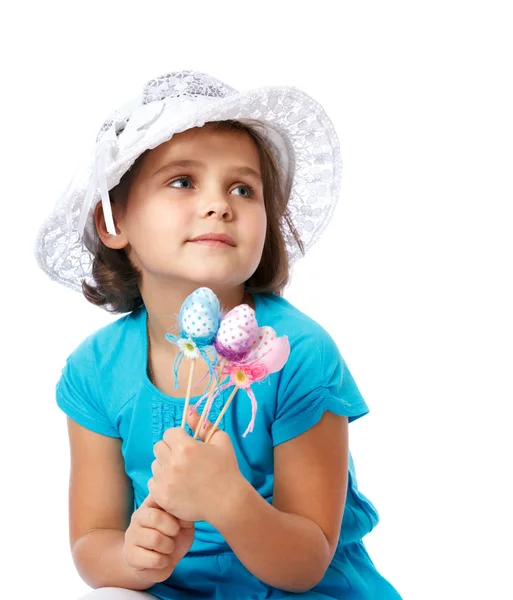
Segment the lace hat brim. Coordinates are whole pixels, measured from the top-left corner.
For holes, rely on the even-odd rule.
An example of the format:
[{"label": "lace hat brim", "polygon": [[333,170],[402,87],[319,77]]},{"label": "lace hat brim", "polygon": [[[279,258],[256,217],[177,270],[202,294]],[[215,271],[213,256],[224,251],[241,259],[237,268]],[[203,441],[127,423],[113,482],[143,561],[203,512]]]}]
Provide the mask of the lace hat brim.
[{"label": "lace hat brim", "polygon": [[[218,80],[205,74],[183,71],[168,74],[150,81],[141,94],[126,104],[103,124],[88,163],[73,179],[38,232],[35,251],[38,264],[50,278],[76,291],[82,291],[81,279],[90,279],[95,239],[94,210],[97,202],[102,201],[108,230],[115,233],[108,193],[144,151],[154,148],[171,139],[173,135],[194,127],[201,127],[207,122],[231,119],[260,121],[269,142],[275,151],[283,174],[285,185],[290,186],[289,209],[291,218],[306,250],[316,242],[330,220],[339,195],[341,168],[339,144],[333,125],[322,107],[304,92],[292,87],[269,87],[239,93]],[[286,242],[291,264],[301,256],[295,239],[289,237]]]}]

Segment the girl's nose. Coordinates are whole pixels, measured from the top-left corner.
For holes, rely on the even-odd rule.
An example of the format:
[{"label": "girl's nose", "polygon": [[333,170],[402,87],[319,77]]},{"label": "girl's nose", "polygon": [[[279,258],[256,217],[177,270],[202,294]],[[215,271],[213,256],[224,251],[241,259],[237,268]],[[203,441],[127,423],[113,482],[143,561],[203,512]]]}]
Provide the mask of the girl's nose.
[{"label": "girl's nose", "polygon": [[227,198],[220,192],[216,192],[206,193],[201,208],[202,216],[209,218],[216,218],[224,220],[231,220],[233,217],[233,213],[232,208]]}]

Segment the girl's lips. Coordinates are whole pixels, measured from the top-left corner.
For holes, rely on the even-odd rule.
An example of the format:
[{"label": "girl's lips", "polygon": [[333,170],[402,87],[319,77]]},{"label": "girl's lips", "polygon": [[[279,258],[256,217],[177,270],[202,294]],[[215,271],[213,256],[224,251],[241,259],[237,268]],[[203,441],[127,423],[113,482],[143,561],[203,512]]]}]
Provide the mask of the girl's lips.
[{"label": "girl's lips", "polygon": [[191,243],[202,245],[204,245],[221,248],[233,248],[233,246],[225,242],[217,240],[209,239],[200,239],[198,240],[191,240]]},{"label": "girl's lips", "polygon": [[235,247],[236,245],[232,237],[225,233],[210,232],[198,236],[190,240],[191,242],[198,243],[209,246],[222,248],[227,247]]}]

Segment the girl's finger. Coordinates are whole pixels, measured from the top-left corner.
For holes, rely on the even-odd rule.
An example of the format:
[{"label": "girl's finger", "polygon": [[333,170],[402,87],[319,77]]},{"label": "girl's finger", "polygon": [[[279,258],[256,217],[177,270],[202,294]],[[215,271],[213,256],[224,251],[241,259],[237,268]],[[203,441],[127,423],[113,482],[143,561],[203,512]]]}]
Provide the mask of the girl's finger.
[{"label": "girl's finger", "polygon": [[130,559],[130,566],[136,570],[153,569],[164,569],[169,563],[170,558],[169,554],[160,553],[156,551],[147,549],[139,546],[133,546],[133,554]]},{"label": "girl's finger", "polygon": [[171,537],[175,537],[180,532],[180,525],[177,519],[172,515],[171,515],[164,510],[159,508],[148,508],[141,512],[139,523],[142,527],[155,529],[164,535]]},{"label": "girl's finger", "polygon": [[[198,437],[204,442],[212,429],[213,425],[210,421],[204,420],[198,433]],[[197,427],[200,421],[201,416],[195,409],[192,414],[188,416],[187,420],[190,427],[192,431],[196,432]]]},{"label": "girl's finger", "polygon": [[171,448],[166,444],[164,440],[161,440],[155,444],[153,448],[153,452],[156,459],[161,463],[166,460],[171,452]]},{"label": "girl's finger", "polygon": [[140,527],[136,546],[149,550],[155,551],[162,554],[171,554],[175,548],[175,542],[172,537],[164,534],[160,531],[156,529],[144,527]]},{"label": "girl's finger", "polygon": [[156,478],[160,475],[162,470],[162,466],[160,464],[157,460],[154,460],[151,465],[152,475],[153,473],[154,478]]}]

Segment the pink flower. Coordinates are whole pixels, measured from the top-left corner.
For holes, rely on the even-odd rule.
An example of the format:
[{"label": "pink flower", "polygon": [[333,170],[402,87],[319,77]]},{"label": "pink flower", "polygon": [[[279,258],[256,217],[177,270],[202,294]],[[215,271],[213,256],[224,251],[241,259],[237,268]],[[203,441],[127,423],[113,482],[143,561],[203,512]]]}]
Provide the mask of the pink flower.
[{"label": "pink flower", "polygon": [[266,366],[264,364],[257,362],[247,365],[247,369],[253,381],[259,381],[264,380],[268,373]]},{"label": "pink flower", "polygon": [[239,363],[232,363],[229,368],[229,372],[230,378],[233,384],[240,388],[247,389],[251,386],[252,383],[264,380],[268,373],[266,367],[263,363],[255,362],[247,364]]}]

